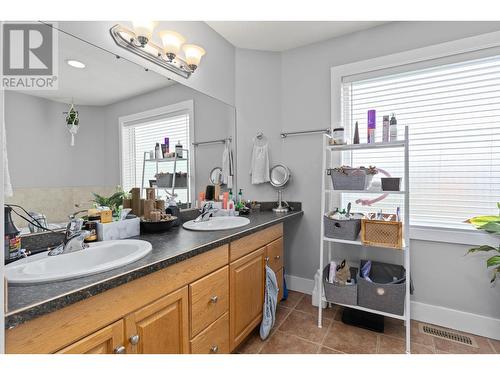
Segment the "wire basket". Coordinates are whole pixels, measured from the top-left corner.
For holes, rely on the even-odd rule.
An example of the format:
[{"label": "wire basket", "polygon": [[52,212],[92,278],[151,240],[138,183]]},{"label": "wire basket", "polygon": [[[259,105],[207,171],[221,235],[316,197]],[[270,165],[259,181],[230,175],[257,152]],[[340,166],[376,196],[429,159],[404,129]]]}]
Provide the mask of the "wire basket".
[{"label": "wire basket", "polygon": [[[402,249],[403,243],[402,223],[398,221],[375,220],[369,219],[361,219],[361,240],[363,244],[368,246],[383,247],[398,249]],[[385,214],[384,217],[388,218],[390,215]]]}]

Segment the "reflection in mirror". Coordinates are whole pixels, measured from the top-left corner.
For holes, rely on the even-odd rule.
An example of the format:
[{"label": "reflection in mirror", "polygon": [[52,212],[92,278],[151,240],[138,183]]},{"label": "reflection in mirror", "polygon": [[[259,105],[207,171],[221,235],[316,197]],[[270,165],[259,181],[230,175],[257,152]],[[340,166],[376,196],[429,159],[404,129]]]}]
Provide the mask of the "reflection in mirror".
[{"label": "reflection in mirror", "polygon": [[222,185],[223,180],[222,169],[221,167],[215,167],[210,171],[209,178],[209,182],[214,185],[218,184],[221,185]]},{"label": "reflection in mirror", "polygon": [[[92,208],[96,202],[115,204],[109,199],[118,189],[128,193],[133,187],[142,188],[141,195],[145,199],[145,188],[155,187],[157,197],[164,200],[172,195],[181,208],[192,206],[200,191],[205,191],[208,174],[221,163],[225,144],[217,143],[194,148],[192,142],[235,137],[235,111],[233,107],[140,66],[59,31],[58,43],[59,65],[57,90],[6,91],[5,96],[5,121],[9,166],[14,195],[5,202],[21,206],[50,228],[64,227],[69,215],[77,211]],[[27,222],[13,213],[14,224],[25,233],[31,232]]]}]

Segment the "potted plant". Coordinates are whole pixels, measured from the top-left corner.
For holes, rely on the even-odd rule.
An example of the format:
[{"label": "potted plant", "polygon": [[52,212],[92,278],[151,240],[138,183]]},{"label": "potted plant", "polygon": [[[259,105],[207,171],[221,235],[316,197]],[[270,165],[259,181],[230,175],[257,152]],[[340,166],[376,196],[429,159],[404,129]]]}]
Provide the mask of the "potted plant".
[{"label": "potted plant", "polygon": [[107,207],[112,210],[113,216],[117,216],[119,211],[119,207],[123,205],[123,201],[126,196],[126,194],[119,185],[116,192],[109,197],[105,197],[100,195],[96,193],[92,193],[94,197],[93,202],[98,206]]},{"label": "potted plant", "polygon": [[[491,283],[494,283],[498,274],[500,274],[500,245],[496,247],[488,245],[481,245],[481,246],[469,249],[467,254],[473,253],[484,252],[493,252],[493,256],[487,259],[486,264],[487,268],[491,270],[492,274]],[[477,229],[485,231],[494,235],[500,235],[500,213],[496,216],[479,216],[471,218],[465,221],[475,226]],[[500,210],[500,201],[497,204],[498,209]]]},{"label": "potted plant", "polygon": [[66,125],[71,135],[71,146],[74,146],[74,136],[77,134],[79,126],[79,118],[78,113],[75,109],[73,103],[72,103],[68,112],[67,111],[66,120]]}]

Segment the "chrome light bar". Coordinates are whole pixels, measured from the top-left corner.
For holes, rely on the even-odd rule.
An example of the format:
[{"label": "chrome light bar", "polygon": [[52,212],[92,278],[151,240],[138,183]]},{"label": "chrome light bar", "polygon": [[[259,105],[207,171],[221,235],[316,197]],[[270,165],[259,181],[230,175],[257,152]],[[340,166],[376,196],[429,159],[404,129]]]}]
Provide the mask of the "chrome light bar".
[{"label": "chrome light bar", "polygon": [[135,54],[151,62],[187,79],[193,72],[185,61],[177,56],[171,60],[165,55],[162,48],[151,41],[148,41],[146,45],[140,42],[136,37],[135,33],[121,25],[117,24],[110,29],[110,33],[113,39],[118,46]]}]

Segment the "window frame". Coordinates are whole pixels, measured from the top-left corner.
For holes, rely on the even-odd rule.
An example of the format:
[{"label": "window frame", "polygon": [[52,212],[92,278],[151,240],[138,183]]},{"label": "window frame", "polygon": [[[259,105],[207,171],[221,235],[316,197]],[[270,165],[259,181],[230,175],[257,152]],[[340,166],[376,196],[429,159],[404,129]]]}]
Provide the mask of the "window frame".
[{"label": "window frame", "polygon": [[[475,36],[398,53],[331,67],[331,123],[334,127],[342,122],[342,85],[345,78],[355,76],[367,76],[374,77],[393,74],[393,71],[409,71],[419,69],[418,64],[428,67],[441,65],[449,63],[470,60],[476,58],[500,55],[500,31]],[[474,245],[480,243],[497,243],[492,236],[473,229],[458,229],[430,226],[415,226],[410,224],[410,239]]]},{"label": "window frame", "polygon": [[[159,118],[167,118],[182,114],[188,114],[189,118],[189,138],[191,143],[195,140],[194,123],[194,100],[187,100],[176,103],[148,110],[141,112],[118,117],[119,145],[119,149],[120,183],[123,187],[123,151],[122,147],[124,139],[123,138],[123,128],[133,125],[138,122],[144,122],[153,121]],[[195,200],[195,174],[196,176],[194,147],[188,144],[189,152],[189,161],[190,175],[189,177],[191,186],[189,199],[192,204]]]}]

